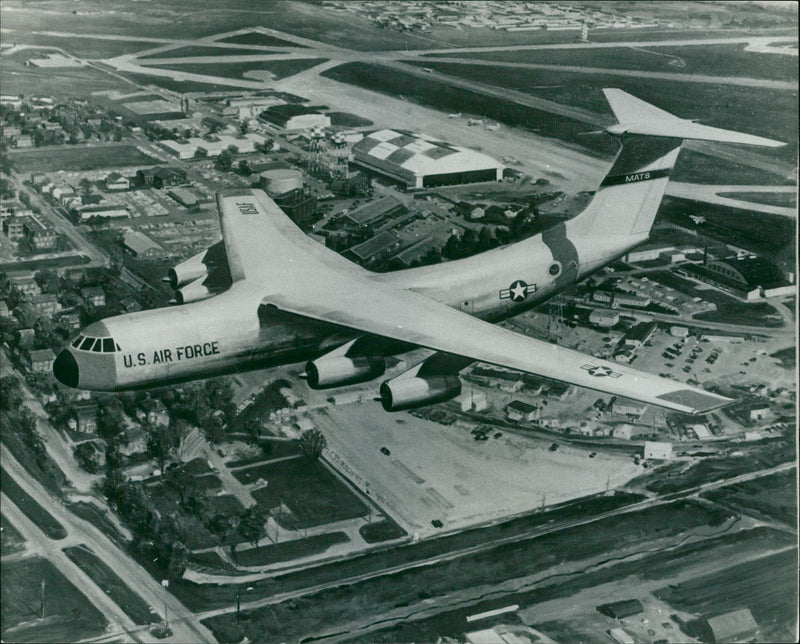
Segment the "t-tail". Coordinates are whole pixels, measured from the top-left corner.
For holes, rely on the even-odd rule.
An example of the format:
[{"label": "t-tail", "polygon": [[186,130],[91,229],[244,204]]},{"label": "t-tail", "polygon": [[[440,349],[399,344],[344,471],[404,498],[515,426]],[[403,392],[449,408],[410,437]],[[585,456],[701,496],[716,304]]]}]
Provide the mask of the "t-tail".
[{"label": "t-tail", "polygon": [[620,149],[610,170],[603,180],[590,203],[582,213],[567,223],[567,236],[580,249],[582,273],[589,272],[608,262],[610,257],[619,256],[647,239],[684,140],[692,139],[772,147],[780,147],[785,143],[756,136],[704,125],[672,115],[618,89],[603,89],[604,93],[618,122],[606,129],[607,133],[622,137]]}]

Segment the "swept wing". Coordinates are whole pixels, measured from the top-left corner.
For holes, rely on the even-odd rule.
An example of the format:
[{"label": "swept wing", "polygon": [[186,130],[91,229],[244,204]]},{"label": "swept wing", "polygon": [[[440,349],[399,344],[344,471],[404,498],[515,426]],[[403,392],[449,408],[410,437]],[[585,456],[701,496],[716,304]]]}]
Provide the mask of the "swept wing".
[{"label": "swept wing", "polygon": [[337,324],[347,328],[550,378],[687,413],[704,413],[731,403],[730,399],[696,388],[515,333],[453,309],[419,294],[374,280],[368,272],[342,258],[305,236],[261,190],[248,190],[218,195],[223,235],[234,280],[244,279],[256,283],[264,295],[263,304],[309,318]]}]

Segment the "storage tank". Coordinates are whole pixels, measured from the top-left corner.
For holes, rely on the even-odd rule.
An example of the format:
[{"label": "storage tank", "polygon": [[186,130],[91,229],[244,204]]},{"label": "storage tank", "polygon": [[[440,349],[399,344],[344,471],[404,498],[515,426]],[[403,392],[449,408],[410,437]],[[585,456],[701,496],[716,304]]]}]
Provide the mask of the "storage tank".
[{"label": "storage tank", "polygon": [[267,192],[273,196],[283,194],[303,187],[303,179],[302,174],[299,170],[289,169],[272,169],[260,173],[260,186]]}]

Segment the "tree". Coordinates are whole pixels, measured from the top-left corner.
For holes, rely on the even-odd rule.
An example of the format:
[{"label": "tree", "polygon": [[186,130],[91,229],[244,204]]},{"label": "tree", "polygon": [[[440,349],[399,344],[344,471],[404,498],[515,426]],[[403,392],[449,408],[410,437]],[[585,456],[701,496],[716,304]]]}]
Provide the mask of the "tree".
[{"label": "tree", "polygon": [[21,387],[19,381],[13,376],[0,377],[0,408],[14,412],[19,408],[22,402]]},{"label": "tree", "polygon": [[224,149],[219,155],[216,160],[216,164],[219,169],[223,171],[228,171],[231,169],[233,161],[233,156],[229,149]]},{"label": "tree", "polygon": [[253,172],[249,165],[249,162],[245,159],[241,159],[238,165],[238,171],[241,175],[246,176],[250,176]]},{"label": "tree", "polygon": [[167,568],[169,579],[176,580],[181,578],[186,568],[187,554],[187,549],[182,543],[174,543]]},{"label": "tree", "polygon": [[319,430],[313,429],[304,432],[301,436],[299,443],[301,449],[308,457],[314,460],[318,459],[327,445],[325,437]]},{"label": "tree", "polygon": [[185,502],[187,497],[194,489],[194,479],[186,470],[183,466],[174,466],[166,472],[166,481],[168,485],[178,493],[182,506]]},{"label": "tree", "polygon": [[149,433],[147,441],[147,453],[158,461],[160,472],[164,473],[164,467],[172,452],[174,446],[173,442],[173,438],[169,428],[161,425],[149,428]]},{"label": "tree", "polygon": [[196,159],[198,159],[207,158],[208,154],[208,152],[205,148],[199,147],[195,150],[194,157]]},{"label": "tree", "polygon": [[244,424],[244,429],[251,441],[251,442],[256,443],[261,434],[262,426],[261,422],[258,418],[251,417]]},{"label": "tree", "polygon": [[244,511],[240,516],[239,523],[237,528],[240,535],[255,547],[259,540],[264,533],[266,518],[261,510],[256,506],[252,506]]},{"label": "tree", "polygon": [[220,513],[216,513],[208,522],[207,527],[213,534],[217,536],[222,543],[233,527],[233,519],[228,515]]}]

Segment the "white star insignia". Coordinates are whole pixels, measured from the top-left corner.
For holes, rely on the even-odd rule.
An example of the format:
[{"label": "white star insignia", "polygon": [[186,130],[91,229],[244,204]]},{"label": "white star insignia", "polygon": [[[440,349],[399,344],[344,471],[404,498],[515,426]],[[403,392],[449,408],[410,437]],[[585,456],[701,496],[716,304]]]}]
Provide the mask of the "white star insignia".
[{"label": "white star insignia", "polygon": [[510,290],[512,295],[512,300],[521,300],[525,298],[527,294],[527,286],[524,282],[518,281],[513,284]]}]

